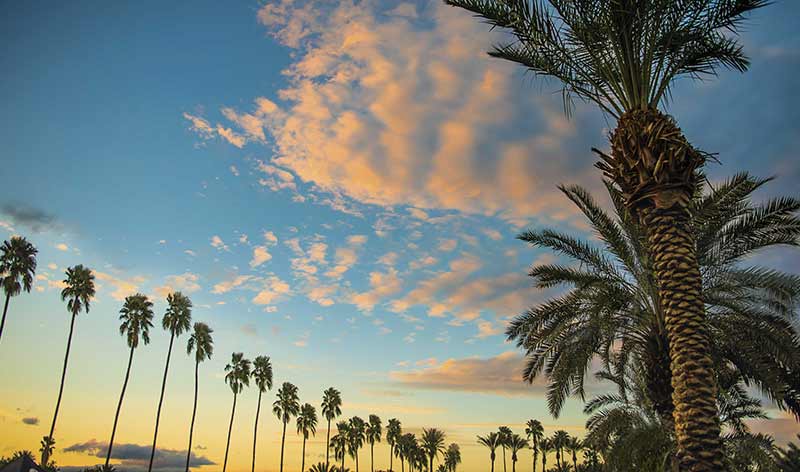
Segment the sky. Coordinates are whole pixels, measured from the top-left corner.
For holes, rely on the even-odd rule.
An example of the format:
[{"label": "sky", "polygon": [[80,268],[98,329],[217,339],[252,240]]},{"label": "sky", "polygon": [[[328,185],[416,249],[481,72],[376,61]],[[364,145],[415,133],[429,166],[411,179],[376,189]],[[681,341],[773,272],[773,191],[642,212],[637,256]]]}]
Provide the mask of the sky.
[{"label": "sky", "polygon": [[[323,390],[332,385],[342,391],[344,415],[397,417],[409,432],[437,426],[462,447],[464,472],[480,471],[488,459],[474,437],[506,424],[520,434],[529,418],[540,418],[548,433],[560,428],[580,436],[585,420],[580,399],[570,400],[557,420],[547,413],[543,382],[521,383],[522,356],[502,335],[508,319],[549,296],[531,287],[526,268],[554,257],[514,239],[522,229],[550,227],[588,237],[587,225],[555,187],[560,183],[583,185],[601,198],[602,188],[589,148],[606,146],[611,120],[592,107],[578,103],[573,116],[566,118],[557,86],[484,54],[498,34],[464,12],[431,2],[328,1],[48,2],[7,2],[0,23],[2,182],[0,186],[0,238],[22,233],[40,249],[34,291],[12,298],[0,351],[0,456],[22,448],[36,451],[52,417],[70,319],[59,294],[64,268],[81,263],[95,270],[98,290],[89,312],[78,317],[56,438],[56,462],[72,467],[97,464],[108,440],[127,361],[127,346],[118,333],[118,312],[125,297],[139,291],[153,298],[157,321],[150,344],[137,349],[114,446],[123,470],[139,470],[149,451],[169,335],[159,328],[167,293],[178,290],[192,297],[194,319],[214,328],[215,356],[200,366],[200,396],[193,451],[200,471],[220,470],[233,395],[222,379],[232,352],[272,357],[276,388],[263,397],[257,470],[277,471],[281,425],[269,410],[278,386],[288,380],[298,385],[301,401],[319,406]],[[667,108],[693,144],[720,157],[707,171],[713,181],[743,170],[777,178],[760,196],[795,193],[798,180],[800,36],[794,25],[800,6],[784,0],[757,12],[741,37],[753,67],[745,74],[724,71],[706,82],[679,81]],[[182,470],[192,406],[193,362],[185,353],[186,334],[176,340],[160,428],[158,471]],[[257,391],[249,387],[238,399],[228,470],[249,471]],[[791,418],[770,408],[772,419],[753,425],[785,442],[800,430]],[[796,253],[764,254],[765,264],[795,272],[800,259]],[[301,441],[289,425],[286,470],[299,469]],[[324,459],[325,425],[309,443],[306,464]],[[375,446],[376,468],[388,468],[388,446]],[[361,466],[369,465],[368,452],[361,452]],[[590,393],[608,388],[590,382]]]}]

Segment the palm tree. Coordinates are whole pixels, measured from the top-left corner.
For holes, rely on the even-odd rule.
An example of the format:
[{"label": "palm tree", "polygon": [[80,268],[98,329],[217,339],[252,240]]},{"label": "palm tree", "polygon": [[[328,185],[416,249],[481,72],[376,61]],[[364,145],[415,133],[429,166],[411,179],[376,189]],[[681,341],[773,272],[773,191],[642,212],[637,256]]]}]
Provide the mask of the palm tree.
[{"label": "palm tree", "polygon": [[539,448],[542,454],[542,471],[545,472],[547,471],[546,465],[547,461],[547,454],[551,453],[555,448],[551,439],[547,438],[542,438],[539,443]]},{"label": "palm tree", "polygon": [[309,435],[316,435],[317,416],[315,408],[310,403],[305,403],[300,409],[299,415],[297,417],[297,433],[302,434],[303,438],[302,454],[301,471],[304,471],[305,457],[305,446]]},{"label": "palm tree", "polygon": [[273,382],[273,372],[269,356],[257,356],[254,361],[251,374],[259,391],[258,396],[257,407],[254,426],[254,436],[252,457],[251,472],[255,471],[256,448],[257,440],[258,423],[260,411],[261,398],[263,393],[272,388]]},{"label": "palm tree", "polygon": [[402,433],[401,423],[397,418],[393,418],[388,420],[386,431],[386,440],[390,447],[390,463],[389,472],[393,472],[393,463],[394,449],[396,444]]},{"label": "palm tree", "polygon": [[150,344],[149,329],[153,326],[152,321],[153,316],[152,303],[145,295],[139,293],[126,297],[119,318],[122,322],[119,329],[121,335],[125,335],[130,351],[127,369],[115,416],[105,462],[108,467],[111,456],[117,424],[130,374],[134,351],[139,346],[140,340],[145,345]]},{"label": "palm tree", "polygon": [[659,106],[668,98],[674,79],[712,74],[722,66],[744,71],[750,65],[735,37],[747,13],[768,4],[768,0],[697,1],[651,0],[585,0],[540,2],[493,0],[444,0],[485,18],[492,26],[510,31],[514,41],[494,47],[491,56],[518,63],[536,74],[562,81],[564,102],[568,112],[573,95],[596,104],[618,122],[611,136],[611,155],[597,151],[601,159],[597,165],[622,193],[627,207],[644,222],[653,263],[653,275],[666,321],[674,381],[674,405],[679,459],[683,470],[721,470],[722,454],[712,362],[701,291],[701,277],[687,209],[694,191],[695,173],[708,156],[690,145],[672,118],[659,111]]},{"label": "palm tree", "polygon": [[189,472],[192,447],[193,432],[196,414],[198,397],[199,371],[199,364],[205,360],[210,359],[213,354],[213,340],[211,335],[213,331],[207,324],[199,322],[194,324],[193,332],[190,336],[187,345],[187,354],[195,353],[195,381],[193,409],[190,427],[186,461],[185,472]]},{"label": "palm tree", "polygon": [[230,443],[235,414],[236,403],[238,394],[242,391],[245,386],[249,386],[251,362],[243,357],[243,353],[233,353],[230,363],[226,365],[225,370],[225,381],[229,386],[233,394],[233,400],[231,416],[226,444],[226,449],[223,466],[223,472],[226,470]]},{"label": "palm tree", "polygon": [[502,448],[503,454],[503,471],[506,472],[506,447],[508,446],[512,433],[510,429],[506,426],[502,426],[498,428],[499,443]]},{"label": "palm tree", "polygon": [[341,409],[342,401],[341,394],[337,389],[330,387],[324,391],[322,403],[322,413],[327,422],[326,447],[326,465],[329,465],[330,433],[331,420],[334,420],[341,415]]},{"label": "palm tree", "polygon": [[457,465],[461,463],[461,457],[459,445],[455,443],[451,443],[445,452],[445,458],[444,460],[447,471],[452,472],[456,472]]},{"label": "palm tree", "polygon": [[429,429],[423,428],[423,432],[421,440],[421,446],[426,455],[429,463],[428,472],[433,472],[433,463],[437,456],[445,451],[445,433],[437,428],[431,428]]},{"label": "palm tree", "polygon": [[170,331],[170,338],[160,396],[157,412],[153,443],[148,468],[148,472],[152,471],[154,457],[156,449],[159,423],[161,410],[163,402],[168,372],[170,360],[174,339],[190,329],[191,324],[191,310],[192,304],[189,298],[179,292],[168,294],[167,299],[168,307],[162,320],[162,328]]},{"label": "palm tree", "polygon": [[363,447],[366,436],[366,424],[362,418],[355,416],[349,420],[348,435],[348,449],[350,454],[355,460],[355,472],[359,472],[359,461],[358,452],[361,447]]},{"label": "palm tree", "polygon": [[409,460],[409,465],[411,469],[410,461],[413,455],[413,451],[417,445],[415,436],[411,433],[407,433],[399,436],[396,443],[395,453],[401,461],[401,472],[405,472],[404,464],[406,460]]},{"label": "palm tree", "polygon": [[36,259],[37,249],[23,237],[13,235],[10,240],[6,240],[0,248],[0,283],[6,296],[0,328],[0,339],[1,341],[10,298],[19,294],[23,290],[30,292],[34,278],[36,267]]},{"label": "palm tree", "polygon": [[366,429],[366,439],[370,445],[371,467],[371,472],[374,472],[374,442],[381,442],[382,430],[381,419],[377,415],[371,414],[368,419],[368,423]]},{"label": "palm tree", "polygon": [[562,430],[557,430],[553,435],[553,445],[556,450],[556,455],[557,465],[560,471],[563,469],[565,460],[564,459],[563,451],[569,439],[569,435],[566,431]]},{"label": "palm tree", "polygon": [[516,462],[518,461],[518,457],[517,453],[521,450],[526,448],[530,445],[527,440],[517,434],[512,434],[508,441],[508,446],[512,453],[512,472],[516,472]]},{"label": "palm tree", "polygon": [[315,464],[314,464],[309,468],[309,472],[335,472],[338,470],[335,466],[332,468],[324,462],[319,462]]},{"label": "palm tree", "polygon": [[478,443],[490,449],[491,468],[491,472],[494,472],[494,466],[496,455],[495,451],[498,445],[500,445],[500,439],[498,433],[492,432],[487,435],[483,437],[478,436]]},{"label": "palm tree", "polygon": [[[589,193],[578,187],[561,188],[588,218],[607,253],[602,252],[591,243],[550,230],[526,233],[521,237],[535,246],[551,248],[582,264],[580,268],[547,264],[534,267],[531,273],[540,288],[571,284],[574,288],[564,295],[547,301],[513,320],[506,333],[528,352],[525,379],[531,381],[550,365],[548,399],[551,413],[557,416],[566,397],[583,391],[583,377],[595,355],[601,355],[614,345],[625,345],[628,353],[622,360],[639,364],[644,373],[647,395],[660,417],[664,428],[674,431],[670,360],[664,311],[659,308],[659,300],[641,226],[629,216],[620,192],[608,187],[617,215],[613,217],[600,208]],[[795,245],[800,233],[800,200],[779,197],[755,205],[750,197],[770,179],[756,179],[746,174],[739,174],[706,192],[698,191],[690,207],[701,270],[711,338],[711,355],[715,365],[732,365],[745,381],[755,384],[779,406],[800,415],[800,346],[797,328],[793,325],[794,307],[800,299],[800,277],[751,263],[759,250],[782,245]]]},{"label": "palm tree", "polygon": [[74,325],[77,314],[82,311],[89,312],[90,302],[95,295],[94,276],[91,270],[81,265],[77,265],[66,270],[65,286],[61,292],[62,301],[67,301],[67,309],[71,316],[71,321],[58,396],[49,434],[43,439],[51,446],[42,449],[41,465],[47,465],[55,443],[54,432],[63,392],[69,356],[74,329]]},{"label": "palm tree", "polygon": [[332,437],[329,444],[334,450],[335,459],[341,459],[341,465],[340,469],[341,471],[345,470],[345,460],[347,453],[349,441],[349,423],[346,421],[341,421],[337,423],[337,434]]},{"label": "palm tree", "polygon": [[281,446],[280,467],[280,472],[283,472],[284,449],[286,429],[286,424],[294,417],[298,415],[300,411],[300,407],[297,386],[285,381],[278,391],[277,395],[277,399],[273,404],[273,413],[283,422],[283,429]]},{"label": "palm tree", "polygon": [[536,467],[538,455],[538,443],[544,436],[544,432],[542,424],[537,419],[532,419],[527,422],[525,431],[530,441],[533,452],[533,464],[532,471],[536,472]]},{"label": "palm tree", "polygon": [[577,453],[583,450],[584,446],[580,439],[574,436],[570,436],[565,445],[565,449],[572,454],[573,469],[577,472]]}]

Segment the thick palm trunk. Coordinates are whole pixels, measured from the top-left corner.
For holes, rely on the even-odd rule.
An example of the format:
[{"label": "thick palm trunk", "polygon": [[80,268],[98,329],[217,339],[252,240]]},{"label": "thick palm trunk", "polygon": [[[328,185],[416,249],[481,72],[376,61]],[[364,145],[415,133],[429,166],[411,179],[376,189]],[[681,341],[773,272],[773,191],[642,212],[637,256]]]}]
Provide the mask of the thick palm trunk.
[{"label": "thick palm trunk", "polygon": [[113,445],[119,416],[123,402],[124,396],[129,379],[133,356],[135,347],[130,348],[129,362],[127,368],[122,390],[116,411],[112,431],[111,438],[108,446],[107,455],[105,462],[105,466],[108,466],[111,458]]},{"label": "thick palm trunk", "polygon": [[[73,312],[71,320],[65,356],[63,365],[60,385],[56,405],[50,430],[48,437],[49,437],[52,442],[54,436],[54,432],[56,424],[64,387],[69,356],[74,329],[74,325],[77,313]],[[41,462],[42,465],[47,465],[49,460],[49,448],[45,447],[43,450]]]},{"label": "thick palm trunk", "polygon": [[198,383],[199,363],[200,362],[196,361],[195,372],[195,378],[194,401],[193,406],[192,417],[190,425],[189,438],[189,445],[188,443],[186,462],[185,472],[189,472],[190,461],[191,455],[194,423],[195,423],[198,395]]},{"label": "thick palm trunk", "polygon": [[327,424],[326,445],[326,472],[329,466],[329,454],[330,446],[329,442],[330,438],[330,431],[331,421],[332,420],[328,419]]},{"label": "thick palm trunk", "polygon": [[10,295],[6,293],[6,298],[5,302],[2,316],[2,320],[0,320],[0,340],[2,339],[2,335],[5,322],[10,299]]},{"label": "thick palm trunk", "polygon": [[235,413],[236,402],[237,398],[237,394],[234,392],[234,396],[231,416],[227,438],[226,447],[223,466],[223,472],[227,471],[226,470],[231,436]]},{"label": "thick palm trunk", "polygon": [[260,411],[260,406],[262,395],[260,388],[259,390],[257,408],[255,418],[253,447],[251,472],[255,471],[256,450],[257,442],[257,438],[258,422]]},{"label": "thick palm trunk", "polygon": [[683,471],[717,471],[723,469],[719,422],[717,415],[715,379],[706,329],[704,307],[701,290],[702,281],[696,256],[695,243],[691,233],[688,213],[677,205],[669,209],[651,209],[645,213],[645,223],[648,229],[648,238],[654,266],[654,271],[669,338],[671,363],[675,429],[679,467]]},{"label": "thick palm trunk", "polygon": [[155,425],[154,436],[148,468],[148,472],[152,471],[154,456],[156,449],[157,440],[160,417],[165,391],[172,348],[174,340],[174,333],[172,333],[170,339],[163,378],[162,380],[162,384]]},{"label": "thick palm trunk", "polygon": [[283,424],[283,429],[281,446],[280,465],[280,472],[283,472],[284,450],[285,439],[286,427],[286,421],[284,421]]},{"label": "thick palm trunk", "polygon": [[515,469],[516,464],[516,460],[513,460],[512,458],[512,472],[516,472],[516,467]]},{"label": "thick palm trunk", "polygon": [[304,436],[302,448],[301,470],[301,472],[304,472],[305,468],[304,469],[305,457],[306,437]]}]

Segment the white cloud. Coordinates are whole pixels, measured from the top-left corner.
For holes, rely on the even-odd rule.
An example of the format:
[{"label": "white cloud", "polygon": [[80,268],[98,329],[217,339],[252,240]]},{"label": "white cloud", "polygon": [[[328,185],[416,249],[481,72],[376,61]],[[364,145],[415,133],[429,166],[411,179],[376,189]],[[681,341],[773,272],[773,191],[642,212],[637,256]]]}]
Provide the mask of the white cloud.
[{"label": "white cloud", "polygon": [[251,260],[249,264],[251,268],[255,268],[272,259],[272,255],[270,254],[265,246],[255,246],[253,249],[253,255]]},{"label": "white cloud", "polygon": [[214,235],[211,239],[211,246],[219,250],[229,251],[229,248],[218,235]]}]

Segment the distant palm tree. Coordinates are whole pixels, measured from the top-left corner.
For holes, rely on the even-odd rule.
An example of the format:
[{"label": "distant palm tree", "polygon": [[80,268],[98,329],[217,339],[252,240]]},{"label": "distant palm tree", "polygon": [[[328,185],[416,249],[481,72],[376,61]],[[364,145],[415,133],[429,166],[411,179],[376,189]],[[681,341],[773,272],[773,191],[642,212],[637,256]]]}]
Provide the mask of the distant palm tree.
[{"label": "distant palm tree", "polygon": [[433,472],[433,463],[437,456],[445,451],[445,433],[437,428],[433,428],[427,429],[423,428],[423,433],[421,439],[421,446],[427,457],[429,466],[428,468],[428,472]]},{"label": "distant palm tree", "polygon": [[508,441],[508,446],[511,451],[512,455],[511,459],[512,461],[512,472],[516,472],[516,462],[518,461],[518,457],[517,453],[521,450],[526,448],[530,445],[527,440],[517,434],[512,434]]},{"label": "distant palm tree", "polygon": [[536,468],[539,449],[538,446],[539,441],[544,437],[543,425],[537,419],[532,419],[527,422],[525,431],[531,443],[531,447],[533,451],[533,472],[536,472]]},{"label": "distant palm tree", "polygon": [[562,471],[565,460],[563,455],[563,451],[569,439],[569,435],[566,431],[562,430],[557,430],[553,435],[552,442],[553,440],[553,445],[556,451],[557,468]]},{"label": "distant palm tree", "polygon": [[[52,454],[54,450],[54,446],[55,442],[50,436],[44,436],[40,442],[40,448],[39,450],[43,458],[49,458]],[[54,465],[45,460],[43,460],[40,465],[46,469],[51,468],[57,471]],[[31,455],[31,460],[33,460]]]},{"label": "distant palm tree", "polygon": [[335,472],[338,470],[335,466],[332,468],[324,462],[319,462],[315,464],[314,464],[309,468],[309,472]]},{"label": "distant palm tree", "polygon": [[255,472],[256,447],[259,416],[262,394],[268,390],[271,390],[273,383],[273,371],[269,356],[257,356],[253,363],[253,369],[251,374],[259,391],[258,395],[256,415],[255,414],[254,436],[252,457],[251,472]]},{"label": "distant palm tree", "polygon": [[360,448],[363,447],[366,436],[366,424],[363,419],[357,416],[353,416],[349,421],[348,434],[349,432],[348,441],[350,455],[354,457],[355,461],[355,472],[359,472],[359,460],[358,453]]},{"label": "distant palm tree", "polygon": [[277,399],[273,404],[273,413],[280,419],[283,424],[283,429],[281,446],[280,467],[280,472],[283,472],[284,451],[286,428],[287,423],[294,417],[298,415],[300,411],[300,407],[297,387],[289,382],[284,382],[281,388],[279,388],[277,395]]},{"label": "distant palm tree", "polygon": [[58,396],[49,434],[43,439],[51,445],[47,448],[43,448],[41,462],[43,466],[48,464],[55,443],[54,432],[63,392],[75,321],[77,314],[82,311],[89,312],[90,302],[95,295],[94,276],[89,268],[78,265],[67,269],[64,282],[65,286],[62,290],[61,295],[62,301],[67,301],[67,308],[71,315],[71,321]]},{"label": "distant palm tree", "polygon": [[496,449],[500,444],[500,440],[499,436],[497,432],[492,432],[487,435],[483,437],[478,435],[478,443],[485,446],[490,450],[491,468],[491,472],[494,472],[494,465],[496,457]]},{"label": "distant palm tree", "polygon": [[198,398],[199,368],[199,364],[205,360],[210,359],[213,354],[213,340],[211,335],[213,331],[207,324],[198,322],[194,323],[192,335],[189,338],[187,346],[187,354],[195,353],[195,383],[193,409],[189,435],[189,441],[186,460],[185,472],[189,472],[191,454],[192,448],[193,430],[195,421]]},{"label": "distant palm tree", "polygon": [[134,352],[141,340],[144,345],[150,344],[149,329],[153,326],[152,321],[153,316],[152,303],[145,295],[138,293],[126,297],[119,318],[122,322],[119,329],[121,335],[126,335],[127,344],[130,348],[129,360],[123,385],[116,411],[105,462],[105,466],[109,466],[117,424],[130,374]]},{"label": "distant palm tree", "polygon": [[393,472],[393,463],[394,449],[396,444],[402,433],[401,423],[397,418],[393,418],[388,420],[386,432],[386,440],[390,447],[390,463],[389,472]]},{"label": "distant palm tree", "polygon": [[297,433],[302,435],[303,439],[301,469],[301,471],[304,471],[305,457],[305,450],[306,442],[310,435],[316,435],[317,417],[315,408],[310,403],[306,403],[301,406],[299,414],[297,417]]},{"label": "distant palm tree", "polygon": [[374,472],[374,442],[381,442],[382,430],[381,419],[376,415],[372,414],[369,415],[368,424],[366,428],[366,439],[370,445],[371,467],[371,472]]},{"label": "distant palm tree", "polygon": [[448,447],[445,453],[445,457],[444,461],[446,468],[447,472],[456,472],[457,465],[461,463],[461,455],[459,446],[455,443],[451,443]]},{"label": "distant palm tree", "polygon": [[512,433],[510,429],[506,426],[500,426],[498,432],[499,440],[499,444],[502,448],[503,456],[503,471],[506,472],[506,448],[508,447],[509,443]]},{"label": "distant palm tree", "polygon": [[191,323],[191,312],[192,304],[189,298],[179,292],[168,294],[167,299],[168,307],[162,320],[162,328],[170,331],[170,338],[160,396],[157,412],[153,442],[148,468],[148,472],[152,472],[154,457],[156,449],[160,417],[164,396],[170,360],[174,339],[190,329]]},{"label": "distant palm tree", "polygon": [[570,436],[565,444],[565,449],[571,453],[574,470],[577,471],[577,453],[583,450],[584,446],[580,439],[574,436]]},{"label": "distant palm tree", "polygon": [[230,443],[235,414],[236,403],[238,394],[242,391],[245,386],[249,386],[251,362],[243,357],[243,353],[233,353],[230,363],[226,365],[225,370],[227,373],[225,377],[225,381],[229,386],[233,394],[233,401],[232,410],[227,439],[223,467],[223,472],[226,470]]},{"label": "distant palm tree", "polygon": [[542,438],[539,443],[539,448],[542,454],[542,471],[545,472],[547,471],[546,462],[547,464],[547,454],[548,454],[555,450],[555,448],[552,439],[548,438]]},{"label": "distant palm tree", "polygon": [[10,240],[6,240],[0,248],[0,283],[6,296],[0,328],[0,338],[1,340],[10,298],[19,294],[24,289],[27,293],[31,290],[36,268],[36,259],[37,249],[23,237],[13,235]]},{"label": "distant palm tree", "polygon": [[349,441],[349,423],[346,421],[341,421],[337,423],[337,434],[332,437],[328,446],[334,449],[334,453],[335,459],[341,460],[341,465],[340,470],[345,470],[345,459],[347,454]]},{"label": "distant palm tree", "polygon": [[326,447],[326,465],[329,465],[330,433],[331,421],[334,420],[341,415],[341,407],[342,401],[341,394],[337,389],[330,387],[324,391],[322,403],[322,413],[327,422]]},{"label": "distant palm tree", "polygon": [[399,437],[397,442],[396,453],[401,461],[401,472],[405,472],[405,462],[408,462],[409,466],[409,472],[413,471],[416,453],[418,449],[417,441],[415,435],[411,433],[406,433]]}]

